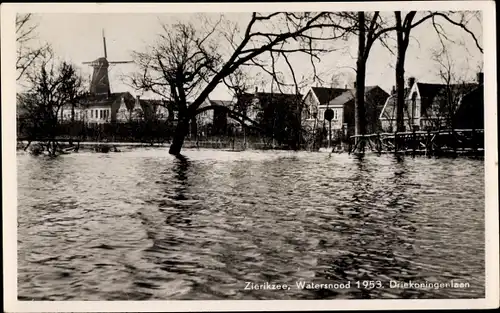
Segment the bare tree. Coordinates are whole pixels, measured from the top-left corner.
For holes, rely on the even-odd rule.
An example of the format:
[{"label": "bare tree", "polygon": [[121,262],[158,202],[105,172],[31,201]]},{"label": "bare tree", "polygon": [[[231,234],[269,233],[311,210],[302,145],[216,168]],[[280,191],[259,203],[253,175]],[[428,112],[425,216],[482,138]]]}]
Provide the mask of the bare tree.
[{"label": "bare tree", "polygon": [[34,23],[33,16],[31,13],[26,14],[16,14],[16,41],[17,47],[16,51],[17,53],[16,64],[17,76],[16,80],[20,80],[25,74],[30,67],[34,65],[35,61],[44,57],[50,53],[50,47],[47,43],[39,47],[35,42],[36,36],[36,30],[38,25]]},{"label": "bare tree", "polygon": [[404,127],[404,69],[406,52],[408,47],[411,34],[411,30],[428,20],[432,22],[433,27],[438,35],[441,42],[444,46],[444,40],[450,40],[445,32],[443,27],[440,21],[453,25],[462,29],[472,37],[478,49],[482,52],[479,40],[469,28],[468,24],[474,17],[478,18],[478,12],[438,12],[430,11],[419,14],[415,11],[411,11],[404,15],[399,11],[394,12],[394,22],[387,16],[382,17],[378,10],[370,14],[366,12],[342,12],[337,14],[351,20],[351,24],[357,25],[351,29],[358,37],[358,53],[356,67],[356,129],[355,134],[364,134],[366,129],[365,124],[365,109],[363,96],[364,92],[366,71],[366,63],[368,59],[371,48],[374,43],[378,41],[392,52],[387,42],[391,33],[395,31],[397,45],[396,80],[397,110],[396,114],[397,126],[398,131],[402,131]]},{"label": "bare tree", "polygon": [[471,36],[480,52],[482,53],[483,50],[476,35],[469,29],[469,23],[472,17],[478,17],[479,12],[424,12],[421,16],[417,16],[417,11],[411,11],[404,15],[399,11],[394,12],[396,22],[395,27],[390,27],[386,30],[395,30],[397,35],[397,48],[396,77],[397,110],[396,119],[397,131],[403,131],[404,127],[404,108],[405,104],[404,93],[404,76],[405,58],[411,34],[411,30],[428,20],[432,22],[433,27],[443,47],[445,47],[444,40],[451,41],[440,22],[442,21],[460,28]]},{"label": "bare tree", "polygon": [[436,64],[438,74],[442,82],[442,86],[434,98],[431,106],[424,113],[432,122],[432,127],[438,129],[445,128],[454,129],[455,120],[455,116],[463,98],[466,95],[474,89],[477,88],[477,84],[472,83],[468,83],[464,76],[458,73],[456,62],[450,55],[447,49],[433,52],[433,59]]},{"label": "bare tree", "polygon": [[27,112],[26,117],[30,123],[32,140],[40,140],[45,141],[47,150],[51,155],[55,155],[57,151],[57,145],[56,140],[59,116],[64,105],[75,103],[84,94],[82,86],[82,81],[76,70],[75,66],[66,62],[58,63],[51,55],[42,61],[40,66],[34,69],[27,74],[28,80],[30,87],[26,93],[18,94],[18,100],[22,109]]},{"label": "bare tree", "polygon": [[357,36],[358,42],[358,46],[356,64],[356,77],[355,100],[355,135],[362,135],[366,133],[366,112],[364,94],[365,96],[366,65],[372,48],[376,42],[380,42],[386,48],[390,49],[387,43],[389,33],[395,29],[390,27],[386,18],[382,17],[379,11],[371,13],[360,11],[358,12],[340,12],[335,14],[340,16],[349,21],[353,26],[350,31]]},{"label": "bare tree", "polygon": [[[303,53],[310,56],[312,64],[319,59],[318,55],[329,50],[316,45],[317,41],[330,41],[342,38],[351,30],[349,24],[342,20],[335,20],[329,12],[309,13],[277,12],[263,15],[254,12],[245,28],[241,30],[234,24],[226,23],[222,15],[215,24],[203,23],[208,26],[203,30],[196,29],[191,23],[178,23],[172,26],[163,25],[164,32],[155,45],[151,46],[148,51],[134,53],[142,73],[133,76],[132,83],[136,88],[152,91],[165,98],[171,99],[177,104],[179,111],[179,119],[169,153],[176,155],[180,154],[184,139],[189,129],[189,121],[199,113],[215,108],[212,106],[200,108],[200,106],[215,88],[238,69],[244,66],[257,67],[270,74],[279,87],[285,85],[282,78],[276,71],[277,58],[281,57],[286,63],[290,63],[286,56],[292,53]],[[262,58],[268,52],[267,59]],[[193,101],[188,103],[189,97]]]}]

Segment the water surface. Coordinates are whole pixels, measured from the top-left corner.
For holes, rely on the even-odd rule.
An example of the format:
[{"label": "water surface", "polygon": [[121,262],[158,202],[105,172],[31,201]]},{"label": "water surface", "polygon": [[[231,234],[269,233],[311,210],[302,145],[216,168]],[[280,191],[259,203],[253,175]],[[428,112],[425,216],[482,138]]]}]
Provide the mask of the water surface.
[{"label": "water surface", "polygon": [[[185,160],[169,156],[166,149],[142,149],[109,154],[79,153],[53,158],[35,157],[18,152],[18,296],[20,300],[88,300],[267,299],[432,298],[484,298],[484,164],[483,160],[410,158],[397,159],[393,156],[367,156],[362,160],[350,155],[303,152],[184,150]],[[389,281],[448,283],[452,280],[470,283],[470,288],[389,288]],[[318,283],[352,283],[351,288],[306,290],[295,287],[299,281]],[[262,284],[266,282],[289,284],[291,290],[244,290],[247,282]],[[355,281],[382,281],[384,288],[356,288]]]}]

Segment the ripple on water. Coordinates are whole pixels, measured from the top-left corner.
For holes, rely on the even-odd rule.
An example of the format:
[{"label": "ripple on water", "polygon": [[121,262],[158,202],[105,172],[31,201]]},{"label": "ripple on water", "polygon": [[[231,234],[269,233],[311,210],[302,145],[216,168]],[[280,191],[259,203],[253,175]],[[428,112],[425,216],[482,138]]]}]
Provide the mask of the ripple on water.
[{"label": "ripple on water", "polygon": [[[164,149],[139,149],[117,154],[105,155],[79,153],[52,159],[18,155],[18,272],[19,300],[157,300],[180,299],[261,299],[484,298],[484,162],[479,160],[409,158],[399,161],[389,156],[369,157],[360,160],[347,155],[335,155],[330,158],[321,153],[264,151],[233,152],[202,149],[185,151],[186,158],[178,159],[168,155]],[[305,290],[295,287],[298,281],[321,283],[345,282],[358,280],[447,282],[457,279],[471,284],[468,289],[407,289],[389,288],[368,290],[354,287],[344,290]],[[244,290],[246,282],[261,283],[288,283],[290,291]]]}]

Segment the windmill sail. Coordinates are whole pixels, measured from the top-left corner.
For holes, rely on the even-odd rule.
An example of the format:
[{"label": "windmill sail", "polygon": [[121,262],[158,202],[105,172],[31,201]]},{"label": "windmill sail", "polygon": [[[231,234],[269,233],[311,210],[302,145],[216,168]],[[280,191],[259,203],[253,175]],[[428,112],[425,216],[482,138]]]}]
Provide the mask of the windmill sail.
[{"label": "windmill sail", "polygon": [[107,53],[106,40],[103,29],[102,33],[103,39],[104,57],[101,57],[91,62],[85,62],[82,64],[87,64],[94,68],[91,81],[90,89],[90,93],[96,95],[109,94],[111,93],[108,72],[109,66],[115,64],[119,64],[132,63],[129,61],[122,61],[108,62],[107,57]]}]

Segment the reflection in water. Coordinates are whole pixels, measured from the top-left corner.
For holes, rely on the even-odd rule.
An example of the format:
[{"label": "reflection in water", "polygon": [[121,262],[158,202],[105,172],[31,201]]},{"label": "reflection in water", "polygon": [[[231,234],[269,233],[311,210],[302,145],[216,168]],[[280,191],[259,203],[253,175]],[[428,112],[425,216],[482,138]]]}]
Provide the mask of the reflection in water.
[{"label": "reflection in water", "polygon": [[[484,207],[483,162],[479,160],[410,158],[335,155],[329,158],[321,153],[295,152],[231,152],[187,149],[185,157],[171,157],[164,150],[143,150],[106,155],[80,153],[51,159],[18,154],[19,284],[19,300],[112,300],[225,299],[463,298],[484,297]],[[389,288],[389,281],[408,281],[447,282],[452,279],[468,282],[471,287],[466,289],[405,289]],[[319,283],[351,283],[351,288],[308,290],[297,288],[296,281]],[[285,292],[266,290],[244,290],[246,283],[285,283],[293,287]],[[355,281],[381,281],[386,288],[357,288]]]}]

